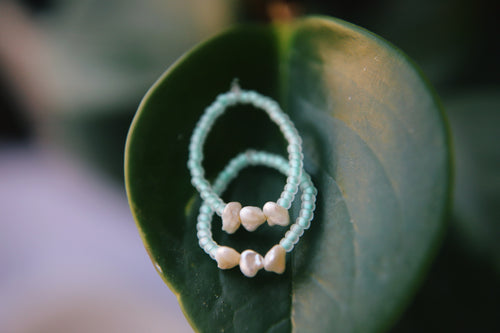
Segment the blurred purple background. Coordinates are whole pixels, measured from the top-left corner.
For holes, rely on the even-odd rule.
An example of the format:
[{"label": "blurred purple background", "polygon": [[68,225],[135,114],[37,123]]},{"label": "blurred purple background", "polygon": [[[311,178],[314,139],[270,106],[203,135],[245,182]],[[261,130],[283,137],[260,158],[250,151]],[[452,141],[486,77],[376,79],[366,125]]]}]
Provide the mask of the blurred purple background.
[{"label": "blurred purple background", "polygon": [[173,332],[187,332],[191,331],[180,310],[175,297],[155,272],[147,255],[130,214],[124,192],[115,184],[79,164],[76,160],[61,152],[38,147],[8,147],[0,152],[0,173],[1,177],[0,196],[2,221],[0,228],[0,332],[165,332],[166,326]]}]

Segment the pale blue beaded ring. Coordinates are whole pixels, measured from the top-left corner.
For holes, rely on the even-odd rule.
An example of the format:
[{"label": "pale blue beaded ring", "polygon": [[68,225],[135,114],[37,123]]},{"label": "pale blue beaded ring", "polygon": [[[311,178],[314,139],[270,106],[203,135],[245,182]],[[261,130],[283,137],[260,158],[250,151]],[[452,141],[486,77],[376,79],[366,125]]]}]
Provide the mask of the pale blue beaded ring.
[{"label": "pale blue beaded ring", "polygon": [[[199,244],[218,264],[220,269],[228,269],[239,265],[242,272],[248,277],[253,277],[261,268],[281,274],[285,271],[286,252],[290,252],[312,220],[317,192],[309,176],[303,169],[302,140],[290,118],[283,112],[275,101],[256,92],[242,90],[234,82],[231,91],[218,96],[215,102],[208,107],[198,122],[191,138],[188,165],[192,178],[192,183],[199,192],[203,200],[197,224]],[[262,152],[248,151],[235,157],[218,176],[213,186],[204,178],[203,159],[203,146],[209,131],[218,117],[224,113],[227,108],[238,103],[250,104],[267,112],[271,119],[277,124],[287,140],[288,161],[277,155]],[[252,206],[242,207],[239,202],[224,203],[220,196],[230,181],[236,177],[240,170],[249,165],[265,165],[276,169],[287,175],[287,182],[277,202],[267,202],[262,209]],[[269,225],[287,226],[290,220],[288,212],[300,185],[302,202],[299,216],[279,244],[271,248],[264,257],[252,250],[245,250],[240,254],[230,247],[220,246],[212,239],[211,222],[214,211],[222,218],[222,229],[228,233],[234,233],[241,225],[249,231],[254,231],[267,220]]]},{"label": "pale blue beaded ring", "polygon": [[[240,222],[247,231],[254,231],[267,220],[270,225],[278,225],[285,226],[289,224],[289,216],[288,211],[297,192],[303,167],[302,142],[301,137],[289,117],[283,112],[275,101],[256,92],[242,90],[234,83],[231,91],[220,95],[216,98],[215,102],[206,108],[204,113],[198,122],[192,135],[189,147],[189,154],[188,167],[190,171],[193,184],[199,192],[203,200],[223,219],[223,230],[229,233],[233,233],[239,228]],[[239,103],[249,104],[266,111],[271,119],[278,125],[288,142],[287,148],[289,157],[290,171],[284,189],[277,202],[267,202],[262,209],[252,206],[242,207],[240,203],[236,202],[225,203],[213,190],[204,176],[204,170],[202,166],[203,156],[203,146],[210,130],[218,117],[224,113],[227,108]]]},{"label": "pale blue beaded ring", "polygon": [[[229,269],[239,265],[243,274],[248,277],[254,277],[261,268],[280,274],[285,271],[286,253],[292,251],[305,230],[309,228],[314,215],[316,197],[317,191],[307,173],[303,172],[300,179],[301,199],[301,208],[296,221],[285,234],[278,244],[272,247],[264,257],[253,250],[245,250],[240,254],[232,248],[225,246],[220,246],[212,239],[211,224],[214,211],[206,201],[201,205],[197,221],[197,234],[201,248],[213,259],[217,261],[219,269]],[[213,185],[213,191],[218,195],[223,193],[230,181],[235,178],[242,169],[250,165],[265,165],[276,169],[286,175],[290,174],[291,168],[288,162],[281,156],[264,152],[248,151],[232,159],[226,167],[218,176]]]}]

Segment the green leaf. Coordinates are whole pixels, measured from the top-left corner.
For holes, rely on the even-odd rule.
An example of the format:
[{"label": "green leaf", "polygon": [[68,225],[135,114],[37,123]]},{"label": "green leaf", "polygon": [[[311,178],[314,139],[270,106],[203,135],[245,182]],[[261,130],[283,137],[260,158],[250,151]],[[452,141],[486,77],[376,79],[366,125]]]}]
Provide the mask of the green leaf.
[{"label": "green leaf", "polygon": [[[188,319],[196,330],[210,332],[307,332],[369,332],[385,328],[402,309],[419,278],[439,237],[448,200],[450,171],[449,141],[440,106],[427,84],[409,60],[391,45],[363,29],[336,19],[312,17],[281,26],[243,26],[220,35],[191,51],[164,74],[146,95],[133,122],[127,141],[125,176],[130,205],[149,253],[160,274],[176,294]],[[248,280],[237,268],[224,272],[198,247],[195,226],[200,201],[198,193],[191,185],[186,163],[190,136],[200,115],[219,93],[226,92],[235,77],[245,89],[254,89],[279,101],[296,125],[304,140],[305,165],[319,191],[317,207],[312,225],[287,259],[287,269],[283,275],[262,272]],[[262,111],[251,112],[250,107],[235,107],[216,123],[206,144],[204,164],[208,178],[212,179],[234,155],[250,147],[285,154],[285,143],[278,129]],[[222,198],[259,206],[278,197],[285,178],[272,170],[256,167],[243,171]],[[249,247],[263,254],[283,236],[284,228],[263,226],[252,234],[241,230],[231,236],[221,233],[218,217],[213,228],[215,241],[241,251]]]}]

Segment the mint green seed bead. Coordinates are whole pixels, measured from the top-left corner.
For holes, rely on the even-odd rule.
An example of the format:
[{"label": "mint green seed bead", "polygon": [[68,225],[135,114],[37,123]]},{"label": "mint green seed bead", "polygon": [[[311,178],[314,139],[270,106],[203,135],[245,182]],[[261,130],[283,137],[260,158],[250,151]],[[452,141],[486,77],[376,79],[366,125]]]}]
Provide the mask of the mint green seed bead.
[{"label": "mint green seed bead", "polygon": [[243,165],[247,160],[247,156],[243,154],[243,155],[238,156],[235,160],[238,166],[241,165]]},{"label": "mint green seed bead", "polygon": [[199,239],[199,244],[201,248],[202,246],[202,248],[210,242],[210,240],[207,237]]},{"label": "mint green seed bead", "polygon": [[285,192],[283,196],[282,197],[287,200],[287,201],[292,202],[293,198],[293,194],[289,192]]},{"label": "mint green seed bead", "polygon": [[297,238],[303,235],[304,231],[304,230],[300,225],[296,224],[293,224],[290,229],[291,233],[292,233],[297,236]]},{"label": "mint green seed bead", "polygon": [[311,223],[310,222],[307,218],[299,216],[296,223],[298,223],[303,229],[307,229],[309,228]]},{"label": "mint green seed bead", "polygon": [[210,252],[211,251],[215,248],[218,248],[219,247],[217,243],[211,239],[211,237],[210,236],[209,241],[205,246],[205,250]]},{"label": "mint green seed bead", "polygon": [[279,244],[287,251],[285,252],[290,252],[293,248],[293,244],[287,239],[282,239]]},{"label": "mint green seed bead", "polygon": [[303,158],[302,153],[301,151],[293,151],[295,152],[290,152],[289,155],[292,159],[302,161]]},{"label": "mint green seed bead", "polygon": [[226,171],[229,173],[233,173],[234,171],[237,167],[237,161],[233,159],[233,160],[229,161],[231,162],[227,165]]},{"label": "mint green seed bead", "polygon": [[207,203],[213,210],[213,206],[216,204],[218,200],[218,196],[217,196],[213,193],[209,192],[209,198],[207,199]]},{"label": "mint green seed bead", "polygon": [[[313,196],[309,193],[305,193],[303,194],[302,194],[301,198],[302,202],[306,201],[310,201],[313,200]],[[315,202],[315,199],[314,200]]]},{"label": "mint green seed bead", "polygon": [[[221,104],[220,105],[220,106],[224,106],[225,105],[227,101],[227,97],[224,95],[222,94],[217,97],[217,103]],[[218,107],[219,107],[219,105],[215,105]]]},{"label": "mint green seed bead", "polygon": [[237,169],[235,168],[232,168],[228,169],[228,177],[226,177],[230,180],[234,179],[236,177],[237,173]]},{"label": "mint green seed bead", "polygon": [[197,166],[197,165],[196,161],[194,161],[190,159],[188,162],[188,168],[191,169],[196,170]]},{"label": "mint green seed bead", "polygon": [[209,222],[210,220],[210,216],[209,218],[208,214],[203,213],[198,216],[198,221],[203,222]]},{"label": "mint green seed bead", "polygon": [[301,147],[299,145],[295,144],[291,144],[287,146],[287,151],[289,154],[296,153],[300,153],[301,151]]},{"label": "mint green seed bead", "polygon": [[269,105],[267,107],[271,115],[274,119],[273,120],[277,119],[276,118],[276,115],[279,111],[279,107],[275,105],[274,105],[271,103],[269,103]]},{"label": "mint green seed bead", "polygon": [[203,153],[200,148],[200,147],[196,145],[196,144],[195,142],[194,147],[193,147],[189,150],[189,154],[190,156],[188,157],[191,157],[194,153],[198,153],[201,157],[203,157]]},{"label": "mint green seed bead", "polygon": [[211,226],[209,223],[202,222],[198,222],[197,224],[197,228],[198,232],[200,230],[210,230]]},{"label": "mint green seed bead", "polygon": [[191,182],[194,187],[197,187],[199,183],[199,178],[193,178],[192,177]]},{"label": "mint green seed bead", "polygon": [[277,156],[273,156],[272,161],[273,164],[279,166],[281,161],[281,159]]},{"label": "mint green seed bead", "polygon": [[275,115],[274,118],[274,120],[278,125],[281,131],[283,132],[283,129],[286,125],[287,120],[281,115]]},{"label": "mint green seed bead", "polygon": [[213,207],[216,201],[216,198],[215,198],[209,194],[207,198],[205,199],[204,197],[205,202],[206,201],[209,206]]},{"label": "mint green seed bead", "polygon": [[196,166],[191,172],[193,173],[193,177],[200,178],[198,179],[202,180],[204,175],[204,170],[198,166]]},{"label": "mint green seed bead", "polygon": [[200,152],[196,151],[192,151],[194,152],[191,152],[190,160],[196,163],[198,168],[199,168],[200,162],[202,161],[203,157],[203,156]]},{"label": "mint green seed bead", "polygon": [[257,97],[255,101],[255,105],[259,108],[263,108],[264,109],[266,108],[265,101],[264,99],[260,98],[260,96]]},{"label": "mint green seed bead", "polygon": [[191,172],[194,177],[201,178],[202,174],[202,171],[196,168],[197,169],[192,169],[190,170]]},{"label": "mint green seed bead", "polygon": [[220,178],[225,181],[227,181],[231,178],[231,174],[225,170],[226,171],[224,171],[220,174]]},{"label": "mint green seed bead", "polygon": [[308,210],[303,210],[299,213],[299,217],[303,217],[307,219],[307,220],[311,220],[313,216],[313,212]]},{"label": "mint green seed bead", "polygon": [[290,184],[295,185],[293,186],[298,186],[298,179],[294,177],[289,177],[291,176],[287,177],[287,183]]},{"label": "mint green seed bead", "polygon": [[310,187],[307,188],[303,191],[308,194],[311,194],[316,195],[315,190],[314,188]]},{"label": "mint green seed bead", "polygon": [[300,237],[289,230],[285,234],[285,239],[289,240],[294,246],[298,241]]},{"label": "mint green seed bead", "polygon": [[270,156],[266,155],[262,155],[261,158],[262,162],[266,164],[269,164],[271,160],[272,160]]},{"label": "mint green seed bead", "polygon": [[294,134],[296,134],[287,124],[283,131],[284,136],[290,139],[294,139],[296,135]]},{"label": "mint green seed bead", "polygon": [[286,190],[284,191],[290,192],[294,191],[295,187],[294,186],[290,184],[286,184],[284,189]]},{"label": "mint green seed bead", "polygon": [[[212,212],[210,212],[209,216],[209,220],[207,221],[202,221],[200,220],[200,216],[197,217],[197,229],[200,228],[206,228],[208,226],[209,229],[210,227],[212,215]],[[202,214],[204,213],[199,213]]]},{"label": "mint green seed bead", "polygon": [[[290,170],[288,177],[291,177],[293,179],[298,179],[300,186],[300,182],[302,182],[301,177],[301,171],[299,170]],[[289,184],[291,185],[298,189],[300,187],[293,184]]]},{"label": "mint green seed bead", "polygon": [[212,213],[211,209],[207,206],[206,205],[202,205],[200,209],[200,212],[204,214],[208,214]]},{"label": "mint green seed bead", "polygon": [[277,203],[278,205],[288,209],[290,206],[291,205],[289,201],[283,198],[279,198],[281,199],[278,199]]},{"label": "mint green seed bead", "polygon": [[290,236],[290,241],[291,241],[293,245],[295,245],[299,242],[300,238],[300,237],[292,233],[290,234],[294,236]]},{"label": "mint green seed bead", "polygon": [[198,129],[205,129],[210,127],[210,118],[208,117],[201,117],[198,123]]},{"label": "mint green seed bead", "polygon": [[260,163],[264,164],[264,165],[268,163],[269,163],[270,159],[264,155],[260,155],[257,160]]},{"label": "mint green seed bead", "polygon": [[210,193],[210,186],[206,183],[201,183],[199,186],[199,187],[201,190],[201,191]]},{"label": "mint green seed bead", "polygon": [[215,257],[218,247],[216,244],[208,244],[205,248],[205,252],[213,259],[215,260]]},{"label": "mint green seed bead", "polygon": [[197,232],[197,236],[199,239],[202,238],[207,238],[212,236],[211,232],[207,229],[203,229],[205,230],[201,230]]},{"label": "mint green seed bead", "polygon": [[218,200],[218,204],[217,202],[216,204],[214,208],[215,208],[215,213],[216,211],[218,215],[221,215],[224,210],[224,209],[226,205],[222,200]]},{"label": "mint green seed bead", "polygon": [[235,176],[231,173],[228,173],[224,175],[224,177],[223,175],[221,179],[225,182],[230,182],[234,177]]},{"label": "mint green seed bead", "polygon": [[251,165],[253,165],[261,163],[263,159],[263,156],[259,154],[256,154],[252,152],[248,152],[247,154],[248,158],[248,163]]},{"label": "mint green seed bead", "polygon": [[315,205],[313,203],[307,202],[305,203],[303,203],[303,208],[308,210],[311,211],[315,209]]}]

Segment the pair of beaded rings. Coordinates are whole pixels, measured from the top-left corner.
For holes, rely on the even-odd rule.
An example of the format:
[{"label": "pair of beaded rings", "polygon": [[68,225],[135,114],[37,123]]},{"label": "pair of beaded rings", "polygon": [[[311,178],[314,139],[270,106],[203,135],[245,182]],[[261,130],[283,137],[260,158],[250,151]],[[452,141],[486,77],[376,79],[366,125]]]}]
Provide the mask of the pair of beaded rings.
[{"label": "pair of beaded rings", "polygon": [[[219,95],[213,103],[205,109],[195,128],[190,141],[188,167],[192,177],[191,181],[203,200],[197,220],[197,233],[200,247],[216,261],[220,269],[229,269],[238,265],[245,276],[253,278],[261,268],[280,274],[285,271],[286,253],[292,251],[305,230],[309,228],[314,212],[317,191],[308,175],[303,169],[302,140],[293,123],[275,101],[254,91],[241,90],[237,84],[233,82],[232,89],[228,92]],[[267,112],[271,120],[277,124],[287,141],[288,160],[278,155],[264,152],[249,150],[234,157],[217,177],[212,186],[204,176],[204,170],[202,166],[204,142],[217,118],[223,114],[228,108],[240,103],[252,105]],[[262,208],[251,206],[243,206],[238,202],[225,203],[220,197],[228,185],[243,168],[254,165],[263,165],[276,169],[287,176],[286,184],[277,202],[269,201]],[[240,226],[251,232],[267,221],[270,226],[276,225],[285,226],[290,224],[289,209],[300,186],[301,194],[301,208],[297,219],[277,245],[273,246],[264,257],[253,250],[245,250],[241,254],[232,248],[218,245],[212,238],[211,223],[214,212],[222,218],[222,230],[230,234],[234,233]]]}]

